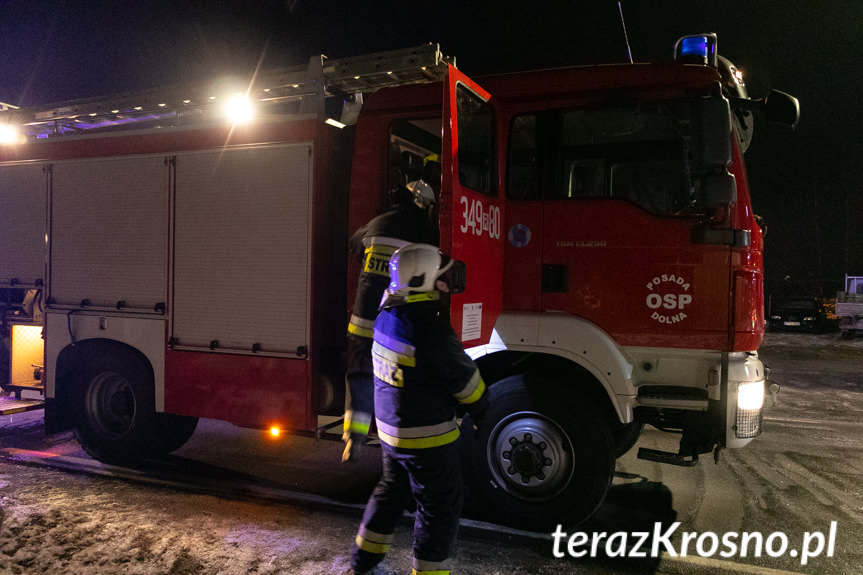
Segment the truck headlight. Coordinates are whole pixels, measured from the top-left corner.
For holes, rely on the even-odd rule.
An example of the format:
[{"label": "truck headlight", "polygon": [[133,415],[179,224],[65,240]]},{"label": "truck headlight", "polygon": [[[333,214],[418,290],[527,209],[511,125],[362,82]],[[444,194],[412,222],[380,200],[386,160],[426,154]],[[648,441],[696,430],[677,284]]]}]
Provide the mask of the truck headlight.
[{"label": "truck headlight", "polygon": [[762,432],[763,410],[765,395],[764,380],[760,381],[746,382],[738,384],[735,436],[739,438],[746,438],[755,437]]},{"label": "truck headlight", "polygon": [[764,385],[763,381],[756,381],[754,382],[747,382],[739,384],[738,389],[738,409],[749,410],[757,410],[762,408],[764,403]]}]

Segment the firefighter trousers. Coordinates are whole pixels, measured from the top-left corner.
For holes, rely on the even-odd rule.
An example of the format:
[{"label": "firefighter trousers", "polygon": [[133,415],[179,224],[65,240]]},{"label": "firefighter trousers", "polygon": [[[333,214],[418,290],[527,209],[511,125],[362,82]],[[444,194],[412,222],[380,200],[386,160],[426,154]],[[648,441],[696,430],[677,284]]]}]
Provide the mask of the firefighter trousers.
[{"label": "firefighter trousers", "polygon": [[463,488],[458,445],[457,441],[444,446],[413,450],[399,450],[382,443],[383,473],[366,506],[362,522],[352,552],[352,568],[359,573],[369,572],[383,559],[392,542],[394,530],[410,498],[416,501],[416,509],[413,533],[413,574],[431,573],[441,574],[450,572],[463,502]]},{"label": "firefighter trousers", "polygon": [[347,386],[346,409],[344,430],[346,436],[352,433],[367,436],[374,412],[374,380],[372,360],[372,351],[373,339],[349,333],[347,337],[347,363],[346,382]]}]

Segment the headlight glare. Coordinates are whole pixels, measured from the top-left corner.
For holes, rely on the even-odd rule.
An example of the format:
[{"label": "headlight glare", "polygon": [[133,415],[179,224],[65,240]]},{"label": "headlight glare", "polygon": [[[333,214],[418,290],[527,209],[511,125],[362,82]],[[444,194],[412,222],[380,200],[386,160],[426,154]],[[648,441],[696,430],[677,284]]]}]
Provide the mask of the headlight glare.
[{"label": "headlight glare", "polygon": [[738,387],[738,409],[745,410],[758,410],[763,407],[765,394],[763,381],[741,383]]}]

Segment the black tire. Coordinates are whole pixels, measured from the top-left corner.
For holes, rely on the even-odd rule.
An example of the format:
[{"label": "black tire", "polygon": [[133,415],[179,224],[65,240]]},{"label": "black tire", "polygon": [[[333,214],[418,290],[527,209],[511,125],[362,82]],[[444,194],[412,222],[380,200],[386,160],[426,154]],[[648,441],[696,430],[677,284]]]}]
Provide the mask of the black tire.
[{"label": "black tire", "polygon": [[574,526],[593,514],[604,498],[613,477],[615,460],[612,436],[608,423],[593,402],[573,388],[521,374],[501,380],[490,388],[490,405],[481,426],[474,432],[470,416],[465,417],[463,443],[465,470],[469,491],[481,513],[488,513],[493,521],[523,529],[546,531],[558,524]]},{"label": "black tire", "polygon": [[154,439],[154,452],[156,456],[162,456],[178,449],[187,443],[194,433],[197,427],[198,421],[197,417],[174,415],[175,414],[155,413],[156,427]]},{"label": "black tire", "polygon": [[615,447],[615,457],[619,458],[631,450],[637,442],[644,428],[644,423],[634,421],[616,428],[613,432],[613,440]]},{"label": "black tire", "polygon": [[152,370],[146,362],[132,353],[106,353],[93,353],[81,372],[78,389],[79,413],[75,426],[75,435],[86,452],[99,461],[112,464],[132,464],[145,459],[159,457],[179,447],[190,438],[197,424],[197,418],[156,413]]}]

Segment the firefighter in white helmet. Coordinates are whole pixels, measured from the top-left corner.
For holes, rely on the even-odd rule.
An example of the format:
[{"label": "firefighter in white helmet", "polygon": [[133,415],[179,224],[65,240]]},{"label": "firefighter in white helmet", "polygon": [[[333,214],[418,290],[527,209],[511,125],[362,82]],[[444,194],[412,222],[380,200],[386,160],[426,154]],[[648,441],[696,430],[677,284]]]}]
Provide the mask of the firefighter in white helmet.
[{"label": "firefighter in white helmet", "polygon": [[343,438],[346,444],[341,461],[348,462],[355,461],[368,435],[373,413],[373,375],[371,355],[373,327],[382,295],[389,282],[388,261],[395,250],[411,243],[437,243],[437,229],[433,219],[433,209],[436,199],[432,187],[420,179],[391,191],[391,208],[373,219],[355,233],[350,240],[351,252],[362,256],[363,267],[359,279],[347,337],[346,407]]},{"label": "firefighter in white helmet", "polygon": [[454,545],[462,504],[462,480],[459,453],[459,429],[456,418],[457,404],[464,406],[474,421],[480,421],[488,405],[486,387],[475,364],[467,355],[449,322],[445,308],[440,305],[441,292],[463,290],[464,265],[445,256],[436,247],[425,244],[413,244],[397,250],[390,261],[391,281],[381,304],[381,311],[375,323],[373,348],[375,416],[383,460],[382,476],[368,502],[352,552],[353,573],[368,573],[381,561],[393,540],[394,529],[412,496],[416,504],[413,550],[413,574],[449,574],[452,565]]}]

